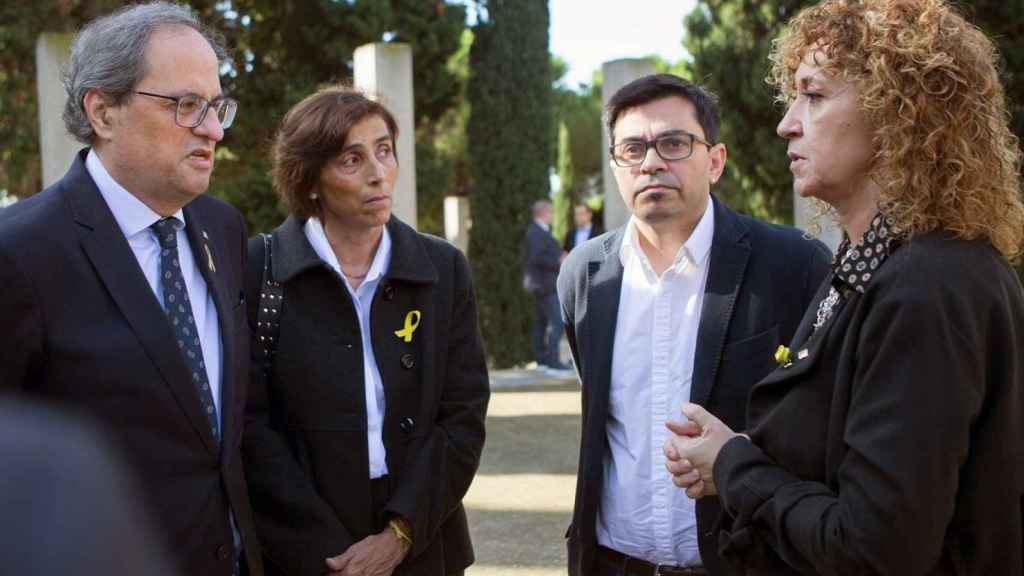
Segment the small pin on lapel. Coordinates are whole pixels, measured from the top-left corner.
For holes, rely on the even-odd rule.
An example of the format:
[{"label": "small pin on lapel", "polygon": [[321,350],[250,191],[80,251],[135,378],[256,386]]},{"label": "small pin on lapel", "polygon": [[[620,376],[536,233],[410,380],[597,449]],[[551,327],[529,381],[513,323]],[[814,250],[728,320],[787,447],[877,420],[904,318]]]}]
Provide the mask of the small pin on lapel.
[{"label": "small pin on lapel", "polygon": [[[211,273],[216,273],[216,269],[212,255],[212,254],[207,244],[204,243],[204,249],[206,253],[207,257],[207,262],[208,268]],[[205,231],[203,234],[205,235]]]},{"label": "small pin on lapel", "polygon": [[797,359],[800,360],[805,359],[808,355],[809,354],[808,349],[803,349],[799,351],[797,355]]}]

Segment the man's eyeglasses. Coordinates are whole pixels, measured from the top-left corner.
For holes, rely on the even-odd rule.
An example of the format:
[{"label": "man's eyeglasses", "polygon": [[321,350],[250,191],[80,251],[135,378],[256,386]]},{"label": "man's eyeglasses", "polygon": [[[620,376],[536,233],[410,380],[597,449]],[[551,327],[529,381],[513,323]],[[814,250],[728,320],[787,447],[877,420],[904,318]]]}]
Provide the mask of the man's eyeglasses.
[{"label": "man's eyeglasses", "polygon": [[652,140],[628,140],[610,147],[609,151],[615,164],[621,167],[630,167],[637,166],[643,163],[647,155],[649,148],[653,146],[657,154],[665,161],[680,160],[686,159],[692,155],[695,142],[711,148],[711,144],[690,133],[679,131],[657,137]]},{"label": "man's eyeglasses", "polygon": [[185,128],[194,128],[202,124],[208,111],[212,106],[222,129],[227,130],[232,124],[236,114],[238,105],[237,101],[230,98],[217,98],[212,102],[197,95],[191,94],[175,97],[140,91],[135,91],[136,94],[173,101],[176,103],[175,123],[179,126]]}]

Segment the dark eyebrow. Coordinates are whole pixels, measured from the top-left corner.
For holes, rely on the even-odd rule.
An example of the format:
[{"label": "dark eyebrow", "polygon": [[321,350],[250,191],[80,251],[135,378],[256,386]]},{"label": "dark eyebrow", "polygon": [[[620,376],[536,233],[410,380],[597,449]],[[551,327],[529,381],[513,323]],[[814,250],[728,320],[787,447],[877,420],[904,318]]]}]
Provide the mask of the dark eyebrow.
[{"label": "dark eyebrow", "polygon": [[[343,148],[338,155],[353,151],[359,151],[363,147],[361,143],[353,143]],[[379,137],[372,144],[377,145],[384,142],[393,142],[393,138],[390,134]]]},{"label": "dark eyebrow", "polygon": [[[654,135],[654,139],[658,139],[669,136],[688,136],[692,133],[681,129],[671,129]],[[632,142],[644,142],[643,138],[636,136],[624,138],[619,143]]]}]

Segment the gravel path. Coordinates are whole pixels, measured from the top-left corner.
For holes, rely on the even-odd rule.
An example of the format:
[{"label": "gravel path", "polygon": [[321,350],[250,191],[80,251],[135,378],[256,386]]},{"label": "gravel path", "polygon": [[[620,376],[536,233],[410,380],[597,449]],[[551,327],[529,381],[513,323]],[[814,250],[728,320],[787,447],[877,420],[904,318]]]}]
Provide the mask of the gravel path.
[{"label": "gravel path", "polygon": [[477,561],[466,572],[467,576],[553,576],[566,574],[566,558],[564,535],[569,523],[572,509],[580,431],[580,397],[578,385],[570,374],[551,375],[543,372],[526,370],[495,375],[487,423],[487,440],[480,469],[465,499]]}]

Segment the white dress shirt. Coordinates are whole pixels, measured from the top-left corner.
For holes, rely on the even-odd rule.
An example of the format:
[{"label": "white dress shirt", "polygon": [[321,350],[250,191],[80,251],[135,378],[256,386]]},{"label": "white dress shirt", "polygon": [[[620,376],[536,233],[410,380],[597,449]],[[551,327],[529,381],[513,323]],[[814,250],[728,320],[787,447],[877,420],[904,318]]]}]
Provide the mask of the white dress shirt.
[{"label": "white dress shirt", "polygon": [[[90,150],[86,159],[85,166],[111,211],[116,222],[126,239],[149,285],[159,302],[163,304],[163,290],[160,278],[161,249],[155,233],[149,226],[164,218],[152,210],[113,179],[94,150]],[[223,430],[223,417],[221,393],[222,381],[221,365],[222,361],[222,345],[217,312],[212,295],[196,263],[185,229],[186,225],[182,210],[178,210],[172,217],[177,231],[177,245],[181,272],[185,282],[195,322],[198,328],[204,363],[216,410]]]},{"label": "white dress shirt", "polygon": [[573,247],[579,246],[590,238],[592,227],[593,224],[578,228],[575,231]]},{"label": "white dress shirt", "polygon": [[639,245],[635,220],[629,220],[619,255],[624,268],[613,348],[607,439],[610,448],[603,462],[604,479],[597,519],[597,540],[600,545],[649,562],[683,566],[701,565],[694,502],[673,484],[661,449],[670,432],[664,426],[666,420],[686,420],[679,409],[690,397],[696,343],[714,228],[714,217],[711,200],[689,239],[681,246],[672,265],[658,277]]},{"label": "white dress shirt", "polygon": [[[161,248],[155,233],[150,226],[163,218],[114,180],[95,151],[91,149],[87,155],[85,166],[113,215],[115,221],[124,235],[149,285],[159,302],[163,303],[163,291],[160,279]],[[179,263],[198,331],[204,363],[215,408],[223,431],[224,423],[221,394],[222,384],[222,344],[217,312],[212,295],[196,263],[186,232],[183,211],[179,209],[174,215]],[[233,515],[229,511],[229,521],[232,528],[235,552],[241,553],[240,538]]]},{"label": "white dress shirt", "polygon": [[370,318],[371,306],[377,286],[389,266],[391,254],[391,241],[388,230],[384,226],[381,240],[365,279],[356,290],[351,287],[328,241],[321,222],[316,217],[310,217],[304,227],[305,234],[317,255],[341,277],[352,298],[359,322],[363,354],[365,399],[367,410],[369,468],[371,480],[387,474],[386,451],[383,442],[382,429],[385,410],[385,397],[382,381],[373,350]]}]

